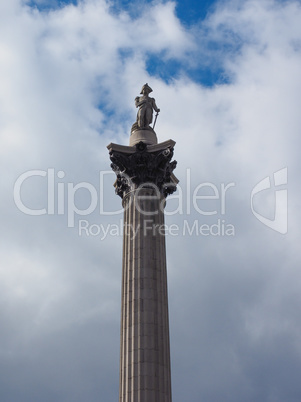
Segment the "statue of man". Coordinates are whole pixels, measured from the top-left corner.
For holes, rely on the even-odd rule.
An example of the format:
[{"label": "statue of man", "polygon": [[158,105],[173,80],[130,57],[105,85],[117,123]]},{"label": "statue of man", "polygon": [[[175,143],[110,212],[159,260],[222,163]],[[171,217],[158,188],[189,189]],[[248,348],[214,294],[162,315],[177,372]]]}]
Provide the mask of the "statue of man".
[{"label": "statue of man", "polygon": [[139,108],[137,114],[137,126],[142,129],[145,128],[150,128],[149,126],[152,122],[153,114],[153,110],[155,110],[159,114],[160,110],[157,106],[154,98],[149,97],[149,93],[153,92],[152,91],[152,90],[147,83],[142,87],[140,95],[141,94],[143,96],[137,96],[135,99],[135,106]]}]

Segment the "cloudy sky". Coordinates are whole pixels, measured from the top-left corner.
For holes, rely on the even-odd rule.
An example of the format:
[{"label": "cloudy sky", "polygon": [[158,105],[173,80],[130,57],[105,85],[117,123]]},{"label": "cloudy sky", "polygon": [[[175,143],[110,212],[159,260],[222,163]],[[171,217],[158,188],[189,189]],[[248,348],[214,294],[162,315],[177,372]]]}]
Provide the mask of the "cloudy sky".
[{"label": "cloudy sky", "polygon": [[[171,344],[173,402],[255,402],[293,402],[301,400],[301,359],[300,184],[301,7],[300,0],[157,1],[93,0],[72,1],[40,0],[0,0],[0,145],[1,161],[0,374],[0,399],[4,402],[114,402],[118,399],[120,299],[122,246],[122,215],[120,199],[115,195],[107,148],[110,142],[127,145],[131,126],[137,117],[134,101],[144,83],[148,82],[161,112],[155,125],[159,141],[175,139],[176,174],[180,181],[178,191],[167,204],[166,225],[175,224],[178,230],[167,234],[167,251]],[[91,195],[97,198],[97,206],[91,205]],[[207,199],[196,198],[203,195],[212,196]],[[79,230],[84,221],[87,230]]]}]

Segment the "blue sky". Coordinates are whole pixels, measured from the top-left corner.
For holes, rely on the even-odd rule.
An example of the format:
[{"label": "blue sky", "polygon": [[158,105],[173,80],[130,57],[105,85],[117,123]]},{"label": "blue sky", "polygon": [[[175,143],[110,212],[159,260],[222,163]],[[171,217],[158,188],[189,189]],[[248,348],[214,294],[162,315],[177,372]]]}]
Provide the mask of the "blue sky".
[{"label": "blue sky", "polygon": [[[196,23],[201,19],[203,19],[206,17],[207,13],[211,11],[212,7],[216,2],[215,0],[205,0],[201,1],[193,0],[183,0],[185,1],[176,2],[176,14],[179,19],[184,23],[190,25]],[[134,16],[137,11],[137,4],[134,2],[123,0],[116,0],[112,2],[113,6],[116,10],[129,10]],[[145,0],[139,4],[144,4],[151,3],[151,0]]]},{"label": "blue sky", "polygon": [[[175,140],[176,175],[180,180],[178,192],[167,201],[165,223],[178,225],[179,234],[166,237],[169,293],[173,402],[242,402],[295,402],[300,400],[301,340],[300,207],[300,177],[301,8],[300,1],[249,0],[170,2],[166,1],[114,2],[95,0],[76,2],[0,0],[0,147],[1,181],[0,354],[0,399],[5,402],[66,401],[112,402],[118,399],[120,300],[122,246],[122,206],[114,191],[107,146],[111,142],[128,145],[131,126],[137,117],[134,101],[146,81],[153,89],[153,96],[161,111],[155,126],[159,141]],[[219,199],[195,202],[194,195],[216,188]],[[97,193],[97,208],[84,215],[91,202],[92,186]],[[74,214],[69,190],[82,183],[88,184],[76,192]],[[218,225],[235,228],[233,235],[227,235]],[[31,215],[22,206],[47,213]],[[222,188],[231,183],[223,205]],[[36,172],[24,181],[19,192],[18,185],[28,172]],[[92,231],[80,231],[84,220]],[[212,232],[199,230],[202,225],[212,228]]]},{"label": "blue sky", "polygon": [[[185,60],[172,58],[166,59],[164,52],[154,54],[151,52],[147,55],[146,62],[146,68],[150,75],[158,76],[167,82],[174,78],[178,77],[183,73],[187,74],[190,78],[206,86],[211,86],[215,84],[224,82],[228,79],[222,66],[216,65],[198,60],[193,66],[188,66]],[[205,19],[208,14],[213,12],[216,1],[198,1],[190,0],[186,1],[175,2],[175,14],[183,26],[189,29],[198,24]],[[136,18],[142,13],[145,6],[152,3],[150,0],[146,0],[138,3],[130,1],[115,0],[109,3],[111,12],[118,14],[126,11],[132,18]],[[46,12],[64,7],[66,5],[71,4],[76,5],[78,1],[35,1],[33,0],[28,3],[31,7],[35,7],[39,10]],[[218,51],[220,45],[219,42],[205,43],[204,46],[210,46],[211,49]],[[122,53],[126,55],[129,49],[125,49]]]}]

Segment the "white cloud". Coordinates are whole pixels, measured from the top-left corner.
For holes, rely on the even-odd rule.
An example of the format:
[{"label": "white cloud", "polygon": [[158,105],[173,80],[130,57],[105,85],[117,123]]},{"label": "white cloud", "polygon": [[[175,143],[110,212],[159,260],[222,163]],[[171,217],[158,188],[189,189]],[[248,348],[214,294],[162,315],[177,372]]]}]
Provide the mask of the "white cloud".
[{"label": "white cloud", "polygon": [[[143,6],[141,14],[135,18],[124,12],[113,14],[105,1],[87,1],[45,12],[29,8],[21,2],[1,2],[0,40],[0,127],[2,232],[1,237],[1,301],[3,340],[0,350],[3,357],[1,399],[26,400],[81,400],[86,392],[92,402],[104,394],[106,402],[116,400],[118,383],[119,292],[121,263],[121,238],[111,236],[102,241],[97,237],[78,236],[77,228],[67,228],[67,216],[24,216],[13,203],[13,183],[22,172],[33,169],[65,171],[65,178],[55,180],[60,183],[88,181],[99,189],[99,171],[110,170],[106,145],[110,142],[127,143],[130,127],[135,119],[134,99],[143,83],[149,82],[161,111],[156,130],[160,141],[172,138],[177,141],[175,156],[179,163],[176,172],[185,197],[187,192],[186,169],[191,168],[191,191],[201,182],[236,183],[227,193],[226,214],[205,217],[195,213],[167,217],[167,222],[183,225],[184,219],[212,224],[220,217],[235,226],[236,235],[232,237],[180,236],[167,238],[171,327],[175,402],[186,399],[190,401],[243,400],[299,400],[301,392],[298,379],[283,376],[282,365],[291,373],[300,369],[300,322],[297,317],[300,300],[299,245],[300,239],[299,184],[300,80],[301,36],[299,2],[250,1],[219,4],[207,20],[189,30],[183,27],[175,16],[173,3],[152,3]],[[283,236],[263,226],[250,212],[250,191],[260,180],[288,166],[289,226],[288,234]],[[167,83],[157,77],[150,77],[144,65],[149,53],[177,59],[188,66],[202,63],[221,67],[231,82],[206,88],[189,78],[185,71]],[[37,209],[46,206],[46,177],[26,182],[23,188],[24,203]],[[112,178],[106,177],[104,190],[106,206],[120,207],[120,202],[114,194]],[[96,212],[87,218],[91,223],[118,224],[123,215],[101,216]],[[35,386],[37,375],[41,384],[35,396],[27,389]],[[87,206],[88,197],[81,193],[77,201]],[[101,379],[94,383],[96,370]]]}]

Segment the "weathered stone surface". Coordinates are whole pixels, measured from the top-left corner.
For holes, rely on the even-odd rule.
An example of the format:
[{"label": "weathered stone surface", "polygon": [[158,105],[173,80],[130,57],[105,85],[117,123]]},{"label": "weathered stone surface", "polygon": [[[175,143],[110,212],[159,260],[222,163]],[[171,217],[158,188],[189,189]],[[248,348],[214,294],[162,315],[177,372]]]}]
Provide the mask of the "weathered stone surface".
[{"label": "weathered stone surface", "polygon": [[175,191],[178,181],[173,172],[177,162],[172,160],[175,142],[170,140],[160,144],[149,144],[145,141],[141,141],[133,146],[123,146],[116,144],[108,144],[112,168],[116,174],[115,191],[122,199],[124,210],[124,227],[123,250],[121,327],[120,350],[120,373],[119,402],[172,402],[171,381],[169,331],[168,302],[165,238],[164,232],[153,228],[164,227],[164,215],[165,197]]},{"label": "weathered stone surface", "polygon": [[130,146],[134,146],[140,142],[141,141],[148,145],[158,144],[157,143],[157,137],[154,131],[152,130],[147,129],[141,130],[143,129],[138,129],[131,133],[129,143]]},{"label": "weathered stone surface", "polygon": [[110,158],[112,162],[111,166],[117,177],[116,181],[114,185],[117,194],[122,198],[129,192],[134,190],[139,186],[149,183],[153,184],[165,197],[169,194],[172,194],[176,189],[177,180],[172,173],[176,166],[177,162],[171,160],[173,156],[173,150],[174,142],[170,140],[169,144],[163,143],[161,148],[160,144],[149,146],[145,143],[141,141],[133,147],[125,147],[122,150],[121,146],[114,147],[115,143],[108,146],[110,153]]},{"label": "weathered stone surface", "polygon": [[[165,236],[159,234],[153,235],[152,230],[146,230],[154,225],[164,225],[164,214],[161,208],[163,196],[152,189],[147,188],[141,190],[139,196],[137,191],[128,194],[124,200],[124,221],[130,229],[132,224],[137,235],[133,237],[133,230],[125,230],[124,235],[123,258],[122,291],[121,343],[120,366],[120,402],[171,402],[171,384],[170,361],[169,328],[167,282],[165,244]],[[137,196],[141,197],[139,204],[141,208],[137,209]],[[150,213],[146,216],[142,211]],[[151,211],[160,211],[156,214]],[[150,258],[151,254],[155,258]]]},{"label": "weathered stone surface", "polygon": [[142,88],[140,94],[141,96],[137,96],[135,99],[135,105],[138,109],[136,122],[133,125],[131,131],[132,133],[136,130],[146,129],[154,132],[152,127],[150,125],[153,119],[153,109],[159,114],[160,110],[157,106],[154,98],[148,96],[152,92],[152,88],[146,83]]}]

